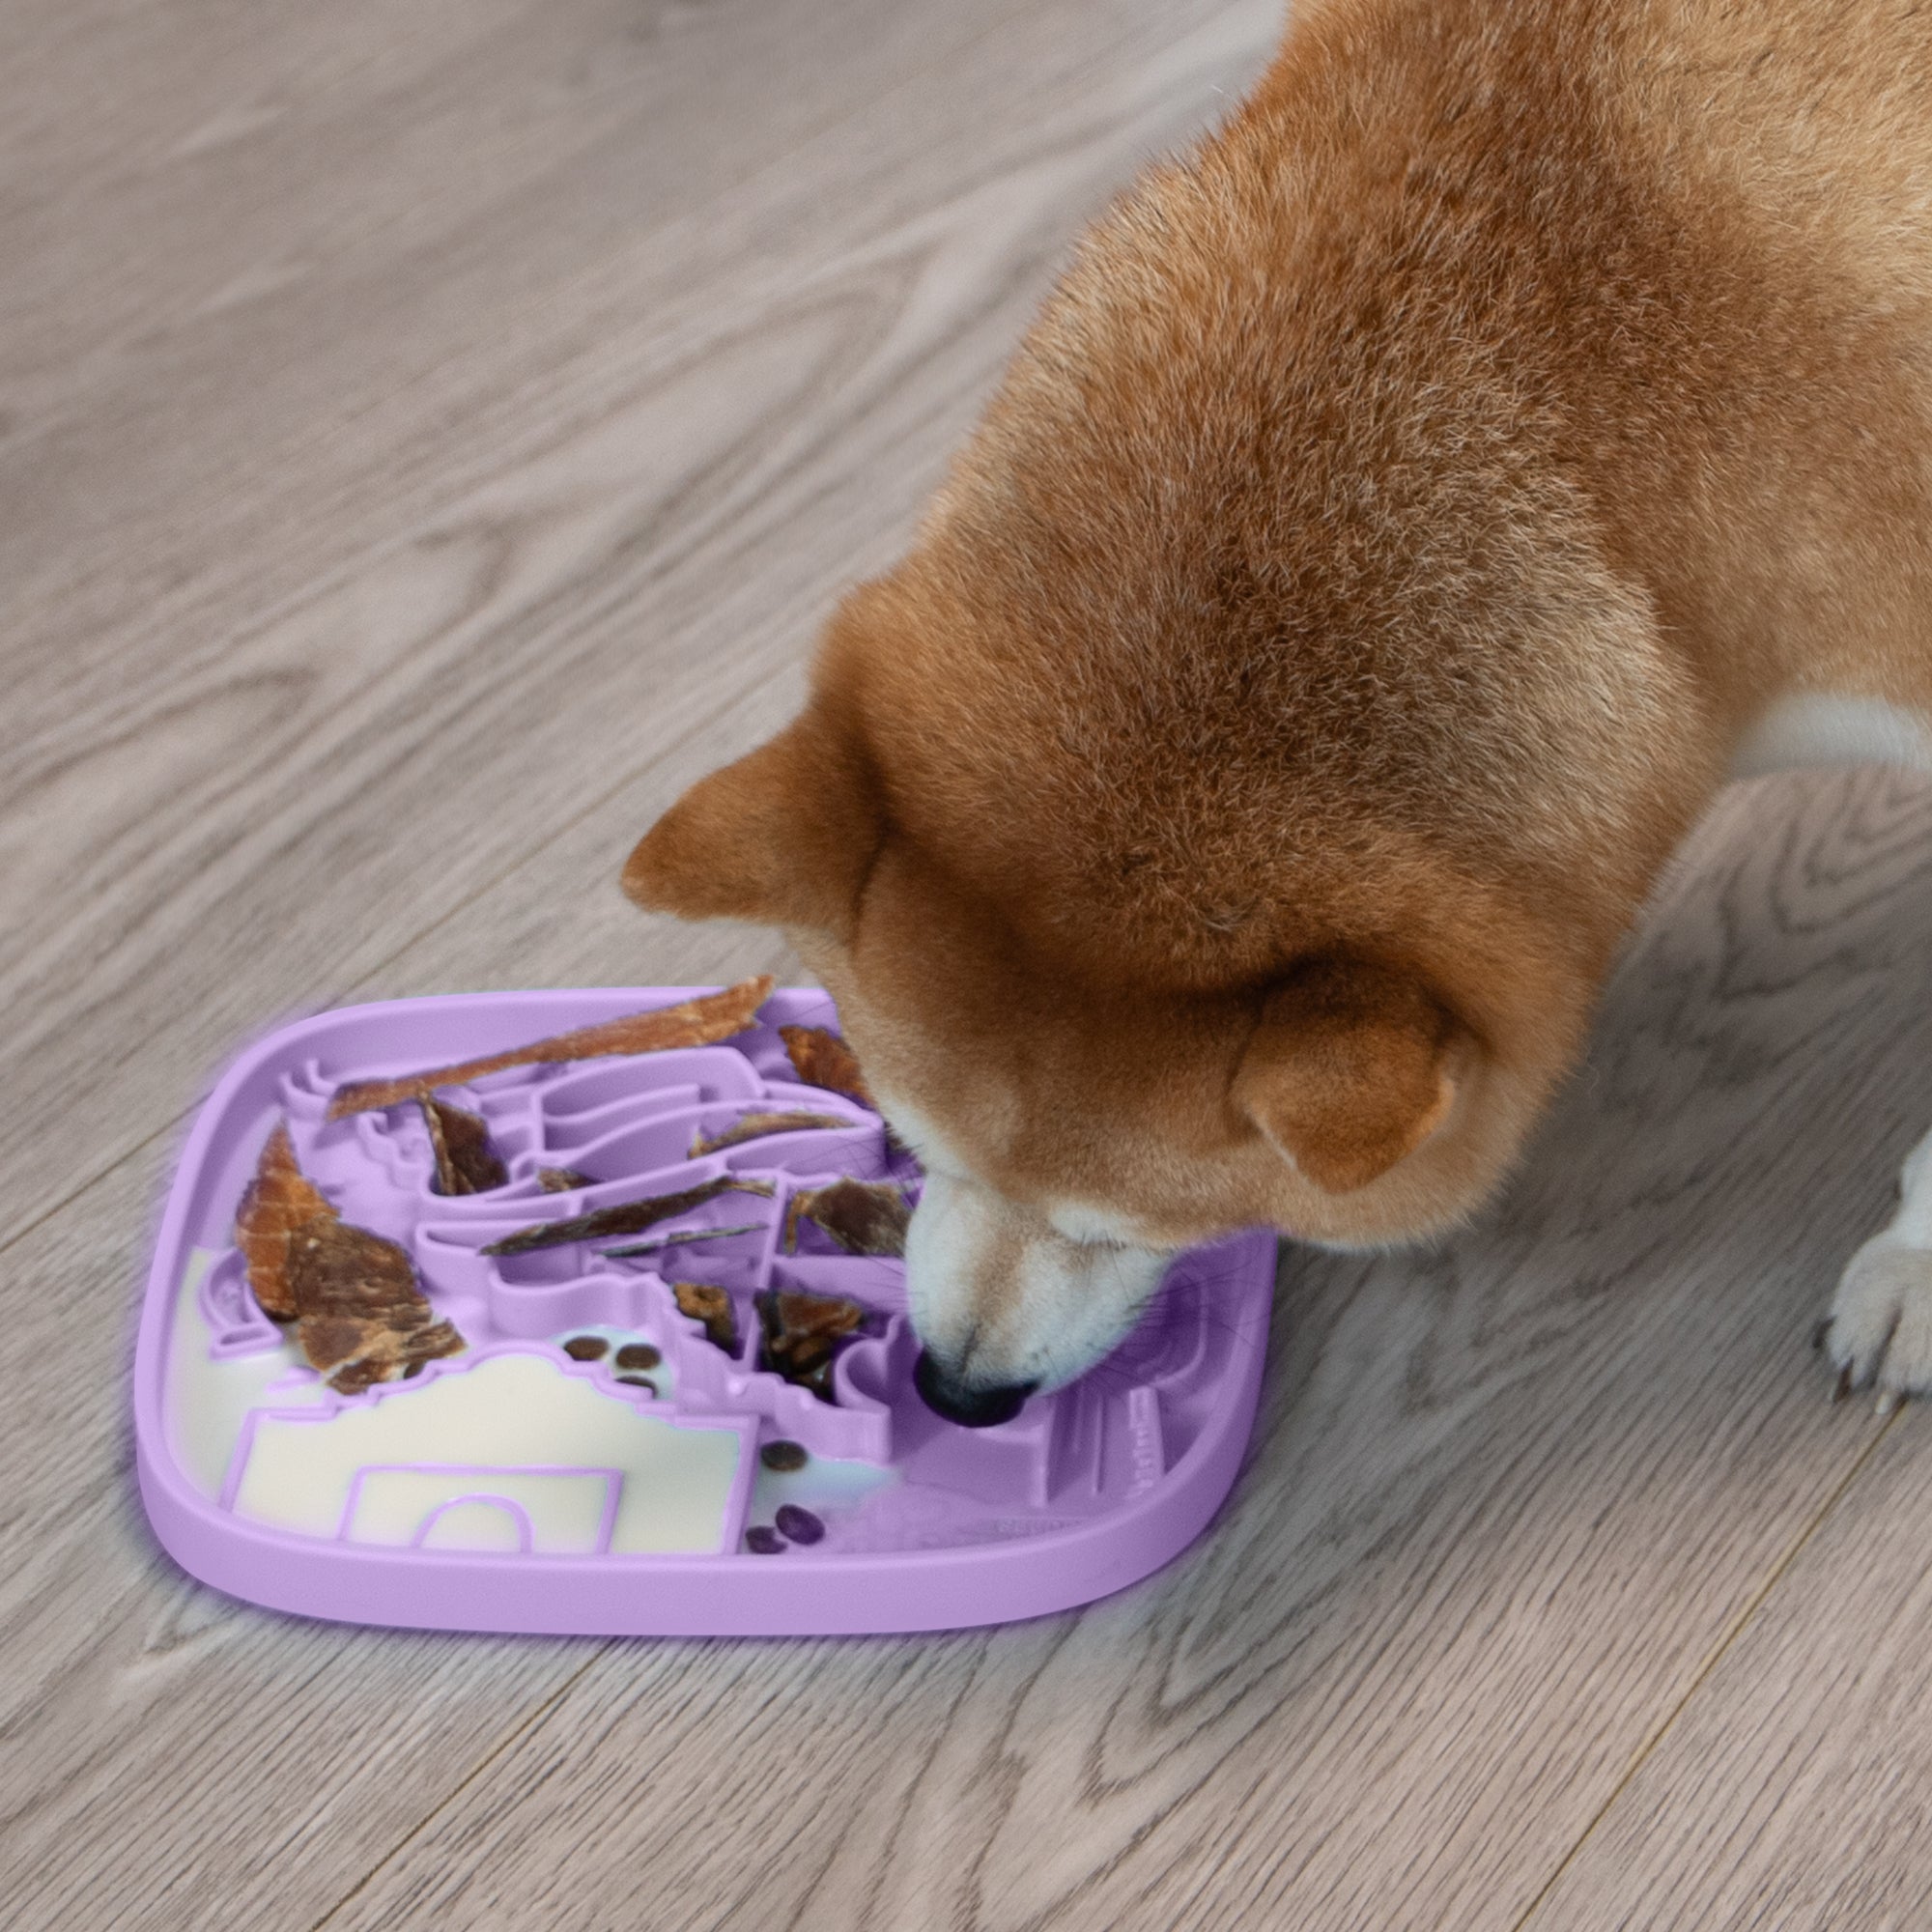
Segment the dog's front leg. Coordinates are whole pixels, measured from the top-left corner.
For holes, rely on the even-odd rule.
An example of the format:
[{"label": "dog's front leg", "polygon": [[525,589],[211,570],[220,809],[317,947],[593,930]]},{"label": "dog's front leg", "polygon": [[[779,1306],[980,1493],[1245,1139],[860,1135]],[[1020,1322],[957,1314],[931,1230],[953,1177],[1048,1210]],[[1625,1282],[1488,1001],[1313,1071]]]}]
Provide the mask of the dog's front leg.
[{"label": "dog's front leg", "polygon": [[1840,1397],[1876,1381],[1882,1414],[1908,1395],[1932,1393],[1932,1134],[1926,1135],[1907,1157],[1900,1176],[1900,1205],[1889,1225],[1857,1250],[1842,1274],[1823,1334],[1824,1345],[1840,1372],[1835,1393]]},{"label": "dog's front leg", "polygon": [[[1907,1395],[1932,1393],[1932,1133],[1908,1155],[1900,1177],[1900,1206],[1889,1227],[1860,1247],[1844,1269],[1819,1340],[1839,1371],[1834,1399],[1876,1382],[1880,1411],[1887,1412]],[[1932,773],[1932,720],[1925,712],[1863,696],[1807,693],[1774,703],[1746,735],[1734,753],[1733,776],[1747,777],[1777,770],[1879,763]]]}]

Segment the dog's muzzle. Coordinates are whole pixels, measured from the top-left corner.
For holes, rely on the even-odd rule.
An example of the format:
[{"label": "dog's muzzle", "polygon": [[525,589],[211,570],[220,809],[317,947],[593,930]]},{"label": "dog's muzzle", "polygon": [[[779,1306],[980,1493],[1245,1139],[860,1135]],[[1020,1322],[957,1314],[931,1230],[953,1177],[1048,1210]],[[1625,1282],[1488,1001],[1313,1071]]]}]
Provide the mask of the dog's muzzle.
[{"label": "dog's muzzle", "polygon": [[1038,1384],[1030,1382],[973,1387],[953,1380],[927,1351],[922,1350],[915,1365],[913,1379],[918,1392],[929,1408],[949,1421],[969,1428],[986,1428],[1004,1423],[1015,1416]]}]

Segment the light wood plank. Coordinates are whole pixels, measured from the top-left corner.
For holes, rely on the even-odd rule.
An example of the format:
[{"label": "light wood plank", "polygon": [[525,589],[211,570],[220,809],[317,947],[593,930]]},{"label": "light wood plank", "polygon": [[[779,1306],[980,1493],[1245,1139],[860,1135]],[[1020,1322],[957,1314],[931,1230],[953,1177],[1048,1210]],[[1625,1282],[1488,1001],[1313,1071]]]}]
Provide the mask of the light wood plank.
[{"label": "light wood plank", "polygon": [[[1266,43],[1265,8],[1208,0],[1175,20],[1136,0],[1036,10],[1011,22],[989,1],[974,24],[918,42],[894,88],[874,69],[863,4],[783,74],[857,106],[714,201],[617,249],[591,234],[574,277],[539,275],[546,299],[516,311],[514,366],[470,359],[433,304],[412,334],[501,392],[470,421],[453,391],[403,395],[350,438],[354,487],[336,478],[332,437],[300,489],[257,475],[227,509],[184,491],[205,603],[119,625],[104,668],[83,629],[9,647],[21,688],[68,679],[44,729],[24,723],[0,878],[0,995],[17,1020],[0,1046],[0,1076],[17,1102],[0,1127],[1,1193],[16,1212],[109,1162],[170,1117],[221,1050],[291,1008],[336,1002],[401,943],[513,867],[551,833],[739,701],[766,723],[792,702],[801,648],[840,583],[886,559],[1036,296],[1070,225],[1151,145],[1193,126]],[[620,189],[561,168],[545,200],[517,202],[494,236],[541,234],[563,203]],[[279,599],[234,570],[258,545],[303,559],[306,586]],[[674,149],[711,116],[706,97],[686,99],[632,156]],[[325,337],[312,356],[370,403],[385,393]],[[307,392],[274,401],[276,422],[313,440],[323,428]],[[98,1049],[103,1022],[145,1047],[133,1065]],[[249,440],[225,417],[205,432],[216,445]],[[240,520],[258,496],[276,521]]]},{"label": "light wood plank", "polygon": [[1528,1924],[1529,1932],[1603,1932],[1668,1925],[1680,1932],[1772,1926],[1785,1932],[1903,1932],[1932,1923],[1932,1738],[1924,1722],[1932,1656],[1932,1542],[1925,1527],[1932,1488],[1932,1418],[1912,1409],[1902,1412],[1853,1487],[1571,1862]]},{"label": "light wood plank", "polygon": [[[751,7],[663,14],[648,27],[693,37],[590,142],[565,88],[482,157],[461,138],[504,86],[523,86],[552,12],[504,6],[451,28],[381,9],[353,15],[339,62],[284,34],[263,60],[125,17],[77,16],[56,53],[123,75],[135,99],[99,141],[30,116],[1,138],[67,141],[94,220],[53,314],[45,255],[0,298],[0,346],[17,440],[0,443],[0,488],[31,506],[46,547],[11,578],[0,974],[10,1005],[5,1361],[21,1399],[0,1406],[0,1812],[10,1921],[56,1926],[300,1923],[342,1894],[582,1665],[583,1645],[500,1645],[327,1630],[241,1610],[181,1582],[145,1537],[127,1462],[122,1338],[99,1315],[129,1300],[168,1125],[215,1052],[279,1011],[374,990],[373,970],[519,868],[549,877],[519,949],[499,918],[493,965],[472,982],[726,977],[782,954],[770,933],[664,930],[615,970],[586,973],[571,934],[586,895],[615,910],[612,852],[557,874],[558,837],[660,758],[707,759],[778,722],[811,615],[852,572],[884,559],[1078,217],[1149,144],[1198,121],[1217,80],[1264,43],[1259,8],[1068,4],[1051,8],[785,10],[789,42]],[[350,176],[299,289],[267,276],[153,340],[86,335],[118,247],[133,307],[165,306],[170,251],[190,293],[220,267],[233,198],[186,231],[141,193],[111,209],[117,170],[140,173],[162,123],[209,111],[190,142],[266,222],[301,214],[304,166]],[[411,230],[396,152],[445,110],[444,241],[405,232],[373,248],[357,192],[388,194],[386,227]],[[614,7],[568,14],[585,63],[639,20]],[[168,491],[143,466],[154,421],[184,439]],[[755,58],[760,77],[718,115],[716,78]],[[253,93],[333,92],[254,119]],[[59,62],[6,71],[21,86],[65,86]],[[639,224],[639,180],[677,189]],[[22,1237],[20,1220],[67,1188],[70,1203]]]},{"label": "light wood plank", "polygon": [[[1511,1927],[1845,1478],[1879,1427],[1862,1406],[1833,1409],[1806,1335],[1839,1260],[1882,1212],[1890,1164],[1923,1124],[1918,1066],[1932,1042],[1932,793],[1870,775],[1757,788],[1732,797],[1618,979],[1588,1066],[1499,1213],[1427,1259],[1294,1258],[1289,1265],[1266,1414],[1240,1495],[1214,1534],[1157,1581],[1080,1615],[960,1638],[840,1645],[615,1646],[327,1921],[343,1929],[435,1916],[529,1918],[562,1928],[607,1923],[610,1893],[563,1873],[651,1872],[656,1924],[671,1927]],[[488,945],[483,910],[438,935],[468,963]]]},{"label": "light wood plank", "polygon": [[[865,0],[827,10],[723,0],[700,11],[617,0],[442,0],[403,13],[366,0],[323,14],[283,0],[270,9],[57,7],[30,0],[18,14],[3,160],[16,192],[0,211],[0,232],[14,269],[0,310],[13,356],[14,466],[33,466],[0,543],[22,643],[43,624],[68,648],[67,678],[32,681],[64,718],[77,670],[111,692],[117,619],[185,624],[201,618],[215,585],[256,610],[396,529],[396,513],[500,471],[504,439],[542,438],[542,420],[514,414],[525,390],[567,385],[572,364],[609,353],[611,332],[654,331],[664,295],[638,268],[743,260],[741,232],[727,221],[692,221],[733,188],[998,27],[1019,10],[999,2],[924,14]],[[115,113],[74,113],[91,86],[115,89]],[[220,639],[176,629],[174,642],[198,652]]]}]

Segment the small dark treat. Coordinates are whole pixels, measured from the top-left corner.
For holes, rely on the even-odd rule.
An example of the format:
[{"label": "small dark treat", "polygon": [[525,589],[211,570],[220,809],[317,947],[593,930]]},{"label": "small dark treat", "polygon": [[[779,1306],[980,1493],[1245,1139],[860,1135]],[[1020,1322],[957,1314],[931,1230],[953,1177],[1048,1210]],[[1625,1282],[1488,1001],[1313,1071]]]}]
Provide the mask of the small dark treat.
[{"label": "small dark treat", "polygon": [[796,1253],[800,1220],[809,1220],[825,1232],[845,1252],[856,1256],[903,1257],[911,1211],[903,1191],[892,1182],[870,1182],[845,1178],[819,1188],[799,1190],[790,1197],[784,1230],[785,1252]]},{"label": "small dark treat", "polygon": [[614,1365],[618,1370],[647,1370],[660,1366],[663,1359],[661,1351],[654,1346],[647,1343],[633,1343],[622,1346],[615,1354]]},{"label": "small dark treat", "polygon": [[414,1098],[437,1088],[458,1085],[513,1067],[712,1044],[747,1030],[773,988],[772,976],[759,976],[716,993],[550,1037],[521,1047],[397,1079],[347,1083],[336,1090],[327,1117],[331,1120]]},{"label": "small dark treat", "polygon": [[794,1472],[804,1467],[809,1461],[809,1453],[801,1443],[787,1439],[777,1439],[764,1444],[760,1451],[760,1459],[766,1468],[779,1473]]},{"label": "small dark treat", "polygon": [[577,1170],[565,1167],[539,1167],[535,1177],[540,1187],[544,1192],[556,1193],[571,1191],[596,1184],[592,1179]]},{"label": "small dark treat", "polygon": [[634,1258],[678,1246],[696,1245],[749,1235],[763,1235],[765,1224],[744,1224],[735,1226],[696,1228],[668,1231],[623,1246],[599,1251],[605,1258]]},{"label": "small dark treat", "polygon": [[846,1118],[806,1111],[753,1112],[742,1116],[730,1125],[713,1136],[699,1131],[691,1144],[690,1157],[695,1159],[756,1139],[781,1133],[809,1130],[846,1129],[862,1124]]},{"label": "small dark treat", "polygon": [[730,1190],[768,1197],[776,1192],[772,1181],[747,1180],[726,1174],[678,1192],[612,1205],[566,1219],[528,1226],[482,1248],[481,1253],[492,1256],[514,1255],[576,1241],[637,1234],[667,1218],[689,1211]]},{"label": "small dark treat", "polygon": [[802,1082],[846,1095],[876,1113],[878,1107],[864,1078],[858,1060],[841,1037],[826,1029],[788,1024],[778,1029],[787,1054]]},{"label": "small dark treat", "polygon": [[490,1142],[487,1122],[480,1116],[423,1094],[419,1099],[436,1163],[438,1193],[448,1196],[477,1194],[505,1184],[508,1173]]},{"label": "small dark treat", "polygon": [[755,1525],[746,1529],[745,1538],[746,1548],[752,1552],[765,1555],[782,1553],[787,1546],[785,1540],[773,1527],[766,1525]]},{"label": "small dark treat", "polygon": [[860,1329],[865,1310],[855,1301],[797,1290],[768,1291],[755,1298],[763,1334],[759,1365],[810,1390],[823,1400],[832,1401],[831,1364],[838,1346]]},{"label": "small dark treat", "polygon": [[584,1362],[601,1360],[609,1351],[609,1343],[605,1338],[593,1335],[577,1335],[569,1338],[561,1345],[564,1352],[574,1360]]},{"label": "small dark treat", "polygon": [[655,1398],[659,1392],[657,1384],[647,1377],[640,1375],[620,1375],[614,1378],[619,1383],[643,1390]]},{"label": "small dark treat", "polygon": [[702,1322],[708,1339],[726,1353],[736,1355],[739,1339],[734,1306],[728,1292],[722,1288],[705,1284],[672,1283],[673,1297],[678,1308],[685,1316]]},{"label": "small dark treat", "polygon": [[793,1543],[803,1546],[814,1545],[822,1540],[825,1534],[825,1526],[821,1519],[811,1512],[798,1505],[786,1503],[775,1512],[775,1523],[781,1534]]},{"label": "small dark treat", "polygon": [[467,1345],[451,1324],[436,1318],[402,1246],[346,1222],[301,1174],[284,1122],[272,1131],[239,1210],[235,1236],[248,1263],[249,1280],[258,1300],[271,1319],[296,1322],[296,1338],[310,1365],[327,1376],[331,1388],[347,1394],[412,1374],[426,1361],[460,1351]]}]

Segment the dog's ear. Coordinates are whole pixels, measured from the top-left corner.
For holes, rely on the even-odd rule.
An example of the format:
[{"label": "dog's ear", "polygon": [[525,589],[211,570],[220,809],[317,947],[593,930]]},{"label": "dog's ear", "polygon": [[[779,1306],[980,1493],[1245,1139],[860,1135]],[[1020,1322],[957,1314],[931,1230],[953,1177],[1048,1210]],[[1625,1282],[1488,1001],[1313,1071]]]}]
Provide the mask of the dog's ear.
[{"label": "dog's ear", "polygon": [[817,698],[785,731],[736,762],[697,782],[646,835],[630,855],[622,876],[623,891],[639,905],[690,919],[731,918],[825,931],[848,939],[860,892],[882,838],[882,821],[874,779],[857,734],[843,726]]},{"label": "dog's ear", "polygon": [[1233,1098],[1264,1136],[1315,1184],[1338,1195],[1367,1185],[1423,1144],[1443,1122],[1453,1105],[1468,1037],[1427,986],[1410,974],[1350,958],[1316,961],[1299,968],[1272,993],[1236,1077]]}]

